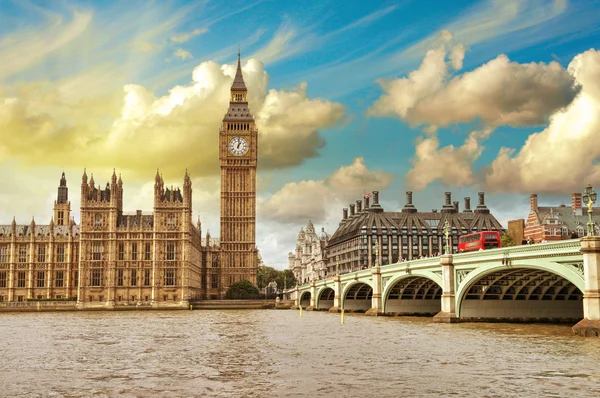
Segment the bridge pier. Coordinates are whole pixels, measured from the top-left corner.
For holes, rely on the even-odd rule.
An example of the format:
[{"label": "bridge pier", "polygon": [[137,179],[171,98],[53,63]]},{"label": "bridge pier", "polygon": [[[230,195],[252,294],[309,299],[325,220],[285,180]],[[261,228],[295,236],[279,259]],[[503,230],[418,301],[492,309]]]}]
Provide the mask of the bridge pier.
[{"label": "bridge pier", "polygon": [[583,299],[583,311],[584,319],[572,327],[574,334],[582,336],[596,336],[600,337],[600,237],[596,236],[588,236],[581,239],[581,252],[583,253],[585,289]]},{"label": "bridge pier", "polygon": [[327,311],[331,312],[335,312],[336,313],[341,311],[341,301],[340,297],[341,293],[341,279],[340,275],[336,275],[334,278],[334,292],[335,290],[334,302],[333,306]]},{"label": "bridge pier", "polygon": [[445,323],[454,323],[458,322],[458,318],[456,314],[455,287],[455,274],[452,254],[445,254],[440,257],[440,263],[442,270],[442,285],[443,291],[441,299],[441,311],[433,317],[434,322]]},{"label": "bridge pier", "polygon": [[312,311],[315,309],[316,301],[316,282],[313,280],[311,284],[310,293],[310,305],[305,309],[308,311]]},{"label": "bridge pier", "polygon": [[372,268],[373,291],[372,294],[372,307],[365,314],[375,316],[383,314],[382,307],[382,284],[381,271],[379,266],[377,266]]},{"label": "bridge pier", "polygon": [[300,287],[296,286],[295,291],[295,297],[293,307],[292,305],[291,309],[299,309],[300,301],[300,295],[299,288]]}]

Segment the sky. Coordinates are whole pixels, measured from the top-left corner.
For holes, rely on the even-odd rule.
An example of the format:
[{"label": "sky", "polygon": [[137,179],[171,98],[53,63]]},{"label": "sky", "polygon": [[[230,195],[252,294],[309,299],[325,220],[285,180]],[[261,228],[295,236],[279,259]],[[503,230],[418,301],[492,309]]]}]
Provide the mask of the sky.
[{"label": "sky", "polygon": [[0,0],[0,223],[49,223],[61,173],[66,172],[73,217],[79,222],[80,182],[84,167],[101,185],[109,181],[114,168],[123,177],[125,213],[152,213],[154,176],[159,168],[167,185],[182,186],[186,168],[193,179],[193,219],[200,217],[203,231],[219,236],[219,192],[218,131],[227,106],[239,45],[251,109],[259,131],[259,162],[257,192],[257,244],[265,264],[281,269],[287,267],[287,253],[295,249],[298,230],[311,219],[318,231],[335,232],[345,208],[368,192],[378,190],[385,211],[399,211],[405,203],[405,191],[412,191],[416,208],[425,211],[442,207],[446,190],[463,207],[464,196],[477,203],[477,192],[485,192],[486,205],[505,227],[508,220],[527,217],[530,193],[538,193],[541,205],[570,204],[571,192],[581,192],[587,183],[600,187],[600,5],[594,0],[402,1],[198,1],[25,1]]}]

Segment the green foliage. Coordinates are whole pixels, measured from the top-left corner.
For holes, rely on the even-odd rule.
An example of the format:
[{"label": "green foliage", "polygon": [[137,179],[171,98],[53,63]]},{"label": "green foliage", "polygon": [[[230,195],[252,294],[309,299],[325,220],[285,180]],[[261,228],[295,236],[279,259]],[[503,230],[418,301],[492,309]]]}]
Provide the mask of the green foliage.
[{"label": "green foliage", "polygon": [[505,233],[506,234],[501,235],[501,245],[502,247],[506,247],[515,246],[516,244],[516,243],[511,236]]},{"label": "green foliage", "polygon": [[278,289],[282,289],[285,287],[290,288],[296,285],[297,282],[292,271],[288,269],[281,271],[267,266],[263,266],[257,273],[257,284],[259,289],[263,289],[265,287],[271,282],[276,281]]},{"label": "green foliage", "polygon": [[233,283],[227,291],[225,297],[227,299],[256,299],[259,295],[259,291],[249,280],[243,280],[238,282]]},{"label": "green foliage", "polygon": [[265,287],[271,282],[277,279],[278,271],[272,267],[264,266],[258,270],[257,275],[257,284],[259,289],[263,289]]}]

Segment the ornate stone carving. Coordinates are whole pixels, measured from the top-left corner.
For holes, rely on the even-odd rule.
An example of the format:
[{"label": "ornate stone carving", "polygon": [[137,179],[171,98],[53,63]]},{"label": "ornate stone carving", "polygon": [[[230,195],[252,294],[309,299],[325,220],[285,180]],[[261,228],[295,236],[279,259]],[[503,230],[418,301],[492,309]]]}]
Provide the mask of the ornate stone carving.
[{"label": "ornate stone carving", "polygon": [[462,282],[465,278],[473,269],[469,269],[467,270],[457,270],[456,272],[456,276],[457,284],[461,284]]},{"label": "ornate stone carving", "polygon": [[382,288],[384,289],[386,287],[387,283],[391,278],[392,277],[386,277],[382,278]]},{"label": "ornate stone carving", "polygon": [[579,262],[581,263],[575,263],[569,264],[576,269],[574,270],[582,276],[584,276],[584,266],[583,262]]}]

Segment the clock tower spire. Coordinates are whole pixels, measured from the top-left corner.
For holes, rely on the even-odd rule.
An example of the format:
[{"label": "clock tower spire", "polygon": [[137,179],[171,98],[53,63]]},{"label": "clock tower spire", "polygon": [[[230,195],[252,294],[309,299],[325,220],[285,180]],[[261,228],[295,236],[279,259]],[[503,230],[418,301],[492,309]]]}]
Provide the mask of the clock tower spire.
[{"label": "clock tower spire", "polygon": [[247,88],[243,78],[240,51],[238,51],[238,59],[236,73],[231,87],[229,107],[224,117],[219,134],[219,152],[221,172],[221,188],[220,217],[221,235],[220,239],[221,253],[221,295],[223,296],[231,284],[245,279],[256,285],[257,260],[258,256],[255,237],[256,225],[256,177],[258,146],[258,132],[248,105]]}]

